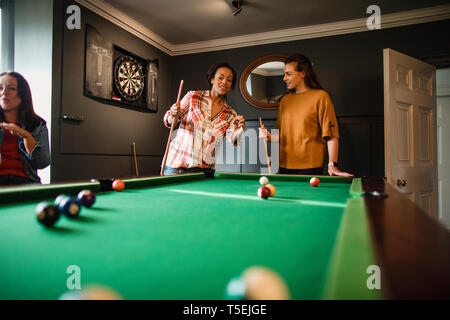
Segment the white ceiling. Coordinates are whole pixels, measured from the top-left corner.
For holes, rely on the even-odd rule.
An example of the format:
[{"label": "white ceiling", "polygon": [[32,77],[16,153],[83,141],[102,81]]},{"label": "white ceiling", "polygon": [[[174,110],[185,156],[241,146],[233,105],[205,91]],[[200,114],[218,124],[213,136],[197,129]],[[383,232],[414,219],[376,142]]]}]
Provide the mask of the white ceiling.
[{"label": "white ceiling", "polygon": [[231,0],[104,0],[109,4],[121,11],[172,44],[182,44],[251,34],[327,23],[362,18],[370,16],[366,12],[368,6],[375,4],[379,6],[382,14],[386,14],[450,3],[448,0],[376,0],[347,0],[343,1],[329,0],[242,0],[242,11],[235,17],[232,12]]},{"label": "white ceiling", "polygon": [[366,21],[371,14],[367,12],[367,8],[375,3],[381,9],[381,28],[387,28],[446,19],[450,19],[450,0],[317,0],[242,0],[242,11],[234,16],[231,0],[74,0],[170,55],[177,55],[288,41],[356,32],[368,31]]}]

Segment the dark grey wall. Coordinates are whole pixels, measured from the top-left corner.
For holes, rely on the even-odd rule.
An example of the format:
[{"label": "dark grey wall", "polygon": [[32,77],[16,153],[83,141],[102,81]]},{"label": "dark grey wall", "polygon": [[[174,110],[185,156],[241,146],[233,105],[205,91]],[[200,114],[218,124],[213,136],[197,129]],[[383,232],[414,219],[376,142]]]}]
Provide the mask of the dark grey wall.
[{"label": "dark grey wall", "polygon": [[[315,70],[324,89],[329,93],[334,104],[341,132],[339,161],[344,169],[360,175],[384,175],[384,161],[383,96],[383,48],[391,48],[420,59],[431,56],[450,53],[450,42],[445,40],[450,29],[450,20],[434,22],[395,28],[281,43],[180,56],[174,58],[174,84],[184,78],[186,89],[208,88],[203,78],[209,66],[218,61],[228,61],[240,75],[247,65],[255,59],[268,54],[288,54],[303,53],[313,61]],[[233,92],[229,93],[228,102],[239,113],[245,116],[247,120],[276,119],[277,111],[257,109],[251,106],[243,99],[237,87]],[[172,88],[172,97],[176,94]]]},{"label": "dark grey wall", "polygon": [[[251,61],[264,55],[302,53],[311,58],[323,87],[328,91],[334,103],[340,126],[341,135],[339,160],[343,168],[359,175],[384,175],[383,134],[383,73],[382,50],[389,47],[417,58],[450,52],[450,44],[442,34],[450,28],[450,20],[375,31],[266,45],[171,57],[81,6],[82,12],[82,30],[71,31],[65,28],[65,9],[74,1],[54,1],[54,37],[52,119],[52,181],[73,180],[97,177],[125,177],[134,175],[134,169],[131,144],[136,141],[140,175],[158,173],[167,140],[168,130],[162,126],[162,115],[176,98],[180,79],[185,80],[183,94],[190,90],[210,88],[205,79],[206,70],[215,62],[226,60],[235,68],[239,75]],[[147,59],[159,59],[159,111],[155,113],[144,113],[100,103],[84,96],[83,92],[85,23],[91,24],[115,44]],[[248,120],[256,120],[260,117],[273,125],[277,115],[277,110],[264,110],[251,107],[240,94],[238,85],[235,90],[228,94],[228,102]],[[82,115],[87,119],[79,124],[60,121],[63,114]],[[229,166],[235,171],[257,170],[254,165],[246,166]]]},{"label": "dark grey wall", "polygon": [[[180,56],[174,57],[174,83],[178,83],[181,79],[185,79],[185,89],[208,88],[203,80],[208,67],[215,62],[224,60],[229,62],[240,75],[247,65],[256,58],[271,54],[288,54],[301,53],[306,55],[313,61],[315,70],[322,85],[332,98],[337,115],[347,115],[351,114],[366,115],[379,115],[383,113],[383,59],[382,52],[383,48],[391,48],[420,59],[425,56],[450,52],[450,42],[445,40],[450,29],[450,20],[435,22],[395,28],[304,40],[203,53]],[[235,109],[249,119],[268,118],[276,117],[276,111],[266,111],[252,107],[242,98],[237,87],[229,96],[228,101]],[[177,93],[172,90],[172,97]]]},{"label": "dark grey wall", "polygon": [[[135,172],[133,162],[132,143],[135,142],[140,175],[158,173],[167,140],[168,130],[162,124],[162,117],[169,104],[172,80],[171,57],[121,28],[81,6],[81,30],[70,30],[65,27],[65,21],[68,16],[65,12],[68,5],[77,4],[71,1],[56,2],[54,15],[55,19],[54,50],[53,105],[52,181],[83,179],[99,177],[123,177],[132,176]],[[94,26],[103,36],[119,46],[145,59],[159,59],[159,107],[157,113],[145,113],[98,102],[83,95],[84,89],[85,29],[86,23]],[[79,123],[62,120],[62,115],[83,116],[86,120]]]}]

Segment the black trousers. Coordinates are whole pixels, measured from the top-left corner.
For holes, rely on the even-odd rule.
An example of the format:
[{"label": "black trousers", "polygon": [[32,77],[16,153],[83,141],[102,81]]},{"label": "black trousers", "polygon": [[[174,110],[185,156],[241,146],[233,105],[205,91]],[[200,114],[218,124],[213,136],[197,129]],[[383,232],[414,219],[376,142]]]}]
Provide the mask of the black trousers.
[{"label": "black trousers", "polygon": [[8,175],[0,175],[0,186],[17,185],[27,184],[31,184],[34,183],[33,181],[26,177],[19,176],[11,174],[6,174]]},{"label": "black trousers", "polygon": [[288,169],[280,167],[279,170],[279,174],[288,174],[307,175],[322,175],[324,174],[324,170],[322,167],[318,168],[300,169]]}]

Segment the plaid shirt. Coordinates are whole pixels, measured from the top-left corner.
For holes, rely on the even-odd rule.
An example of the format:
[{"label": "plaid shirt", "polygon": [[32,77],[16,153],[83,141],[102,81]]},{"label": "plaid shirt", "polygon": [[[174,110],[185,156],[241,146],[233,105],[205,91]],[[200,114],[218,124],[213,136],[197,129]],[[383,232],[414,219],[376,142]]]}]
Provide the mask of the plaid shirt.
[{"label": "plaid shirt", "polygon": [[[210,91],[189,91],[180,102],[180,109],[179,120],[181,123],[177,131],[176,137],[171,142],[167,158],[166,165],[173,168],[191,168],[195,167],[206,168],[214,168],[215,162],[215,149],[221,142],[225,134],[228,141],[236,146],[243,131],[234,126],[233,121],[237,114],[225,101],[222,110],[211,120],[211,112],[212,100],[210,96]],[[170,128],[171,125],[167,121],[170,116],[168,110],[164,116],[163,121],[164,125]]]}]

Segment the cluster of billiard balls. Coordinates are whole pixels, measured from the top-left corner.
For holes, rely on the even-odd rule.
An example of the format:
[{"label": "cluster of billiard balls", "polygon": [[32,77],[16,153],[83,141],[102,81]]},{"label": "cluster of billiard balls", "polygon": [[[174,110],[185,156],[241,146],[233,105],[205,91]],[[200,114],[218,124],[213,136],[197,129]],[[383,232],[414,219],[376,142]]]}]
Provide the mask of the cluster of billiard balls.
[{"label": "cluster of billiard balls", "polygon": [[90,207],[94,204],[95,200],[95,193],[90,190],[86,190],[79,191],[77,198],[75,198],[62,194],[57,196],[54,203],[43,202],[39,203],[36,207],[36,215],[38,222],[47,227],[51,227],[60,219],[61,213],[69,219],[73,219],[79,216],[82,206],[86,207]]},{"label": "cluster of billiard balls", "polygon": [[[262,186],[258,188],[257,193],[257,195],[261,198],[266,199],[275,195],[276,191],[275,185],[269,184],[269,180],[266,176],[262,176],[259,181]],[[316,177],[312,177],[310,180],[310,185],[314,187],[318,186],[320,183],[319,179]]]},{"label": "cluster of billiard balls", "polygon": [[274,185],[270,184],[269,185],[269,180],[267,177],[263,176],[264,177],[261,177],[259,181],[262,186],[258,188],[257,193],[258,197],[265,199],[269,198],[274,196],[276,192],[276,189]]}]

